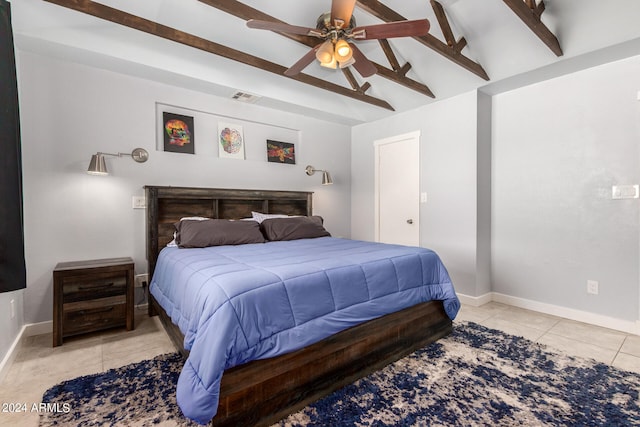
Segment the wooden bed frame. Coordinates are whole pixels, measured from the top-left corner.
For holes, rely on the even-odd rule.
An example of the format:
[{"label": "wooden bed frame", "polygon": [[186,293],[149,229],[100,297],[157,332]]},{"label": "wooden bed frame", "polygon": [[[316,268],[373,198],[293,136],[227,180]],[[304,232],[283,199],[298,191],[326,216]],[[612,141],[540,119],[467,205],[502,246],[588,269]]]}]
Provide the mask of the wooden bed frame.
[{"label": "wooden bed frame", "polygon": [[[446,314],[441,301],[430,301],[360,324],[295,352],[268,359],[254,361],[226,370],[222,378],[218,413],[211,422],[211,426],[267,426],[344,386],[377,370],[450,333],[453,324]],[[159,252],[173,237],[173,224],[183,217],[192,216],[233,219],[251,217],[251,211],[295,215],[312,215],[312,192],[244,190],[146,186],[147,216],[147,255],[149,276],[153,274]],[[183,347],[184,336],[149,293],[149,315],[159,314],[165,328],[177,348],[186,356],[188,352]]]}]

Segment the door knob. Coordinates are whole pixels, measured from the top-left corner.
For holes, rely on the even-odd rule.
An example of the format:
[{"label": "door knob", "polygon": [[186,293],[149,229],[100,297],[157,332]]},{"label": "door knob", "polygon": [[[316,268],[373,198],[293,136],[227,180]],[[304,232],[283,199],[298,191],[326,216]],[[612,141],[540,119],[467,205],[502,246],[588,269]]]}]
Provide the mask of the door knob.
[{"label": "door knob", "polygon": [[412,219],[408,219],[406,222],[409,224],[413,224],[413,220]]}]

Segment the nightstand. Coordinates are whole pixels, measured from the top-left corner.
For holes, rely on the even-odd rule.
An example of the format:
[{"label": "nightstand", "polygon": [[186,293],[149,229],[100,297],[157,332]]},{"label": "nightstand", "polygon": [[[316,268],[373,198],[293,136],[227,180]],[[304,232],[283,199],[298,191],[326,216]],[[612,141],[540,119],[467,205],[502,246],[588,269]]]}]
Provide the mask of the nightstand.
[{"label": "nightstand", "polygon": [[53,315],[53,347],[62,345],[65,337],[111,328],[125,326],[127,330],[134,330],[134,262],[129,257],[58,263],[53,272],[54,292]]}]

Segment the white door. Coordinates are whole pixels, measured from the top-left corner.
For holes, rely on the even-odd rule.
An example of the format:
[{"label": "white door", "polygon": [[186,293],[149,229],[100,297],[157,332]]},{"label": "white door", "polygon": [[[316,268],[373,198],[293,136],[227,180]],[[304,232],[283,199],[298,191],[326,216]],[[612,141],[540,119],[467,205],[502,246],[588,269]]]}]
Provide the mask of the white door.
[{"label": "white door", "polygon": [[419,143],[420,131],[375,141],[376,180],[376,241],[388,243],[416,246],[420,245],[419,222],[420,173],[419,168]]}]

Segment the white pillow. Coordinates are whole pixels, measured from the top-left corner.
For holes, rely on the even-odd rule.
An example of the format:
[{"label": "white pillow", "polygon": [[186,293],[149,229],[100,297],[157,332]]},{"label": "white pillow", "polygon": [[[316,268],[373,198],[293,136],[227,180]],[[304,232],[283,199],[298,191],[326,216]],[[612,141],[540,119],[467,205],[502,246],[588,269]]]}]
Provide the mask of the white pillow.
[{"label": "white pillow", "polygon": [[259,223],[267,219],[276,218],[285,218],[290,217],[289,215],[277,214],[266,214],[252,211],[252,218]]}]

